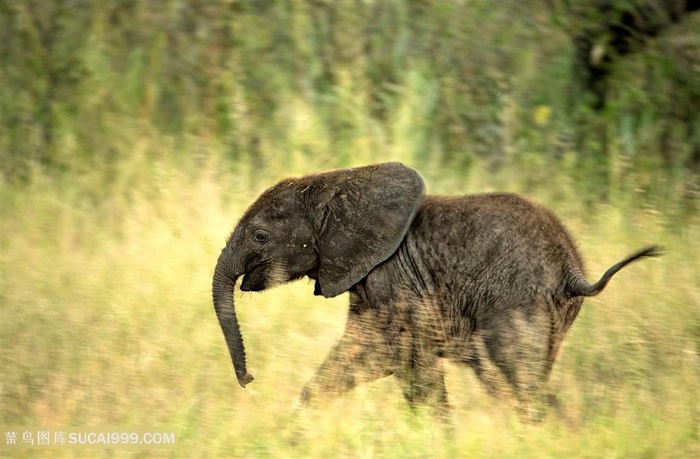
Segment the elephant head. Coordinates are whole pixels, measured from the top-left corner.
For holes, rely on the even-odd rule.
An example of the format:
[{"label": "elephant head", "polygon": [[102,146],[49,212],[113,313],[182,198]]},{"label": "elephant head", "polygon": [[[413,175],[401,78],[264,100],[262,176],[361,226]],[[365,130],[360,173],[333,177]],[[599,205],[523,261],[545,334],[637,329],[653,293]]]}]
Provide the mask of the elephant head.
[{"label": "elephant head", "polygon": [[283,180],[263,193],[243,215],[220,254],[213,276],[212,292],[215,310],[226,340],[239,384],[243,387],[254,379],[246,370],[245,351],[233,302],[233,290],[238,277],[243,276],[240,289],[244,291],[259,291],[306,276],[316,281],[314,294],[330,298],[345,292],[362,279],[376,266],[391,256],[398,248],[423,200],[423,180],[417,172],[399,163],[387,163],[365,167],[343,169],[297,178]]}]

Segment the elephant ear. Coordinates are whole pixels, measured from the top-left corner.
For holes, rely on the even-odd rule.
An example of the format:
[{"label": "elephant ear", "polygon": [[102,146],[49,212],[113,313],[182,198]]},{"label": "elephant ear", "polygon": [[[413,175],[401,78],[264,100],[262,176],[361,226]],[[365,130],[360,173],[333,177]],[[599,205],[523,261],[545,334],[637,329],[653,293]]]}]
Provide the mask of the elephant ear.
[{"label": "elephant ear", "polygon": [[319,270],[315,294],[321,294],[327,298],[334,297],[349,289],[363,278],[376,266],[388,258],[398,249],[422,203],[424,186],[421,176],[415,171],[399,163],[386,163],[363,167],[333,171],[317,176],[321,190],[317,218],[317,240],[319,255]]}]

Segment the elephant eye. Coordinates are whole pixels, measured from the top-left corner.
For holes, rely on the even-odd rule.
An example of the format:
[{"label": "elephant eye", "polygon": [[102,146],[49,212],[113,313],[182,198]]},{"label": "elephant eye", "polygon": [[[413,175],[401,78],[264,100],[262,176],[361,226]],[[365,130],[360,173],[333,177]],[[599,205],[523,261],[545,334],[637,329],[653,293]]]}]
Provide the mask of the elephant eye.
[{"label": "elephant eye", "polygon": [[264,231],[258,230],[253,234],[253,238],[255,242],[257,242],[261,244],[266,243],[268,240],[268,235]]}]

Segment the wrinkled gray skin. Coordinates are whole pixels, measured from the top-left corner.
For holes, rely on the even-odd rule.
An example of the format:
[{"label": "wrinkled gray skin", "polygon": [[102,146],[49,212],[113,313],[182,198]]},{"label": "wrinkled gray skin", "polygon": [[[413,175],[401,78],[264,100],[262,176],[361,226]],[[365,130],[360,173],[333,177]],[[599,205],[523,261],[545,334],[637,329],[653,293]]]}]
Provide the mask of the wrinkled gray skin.
[{"label": "wrinkled gray skin", "polygon": [[400,382],[409,405],[429,405],[444,413],[448,406],[441,361],[445,358],[471,366],[491,394],[512,396],[521,408],[529,407],[533,398],[541,396],[563,338],[579,312],[584,297],[598,294],[617,271],[636,259],[660,254],[656,247],[648,247],[615,264],[592,286],[583,276],[582,260],[567,230],[550,211],[515,194],[484,194],[458,197],[424,196],[423,182],[418,173],[396,162],[336,171],[285,180],[264,192],[242,217],[218,259],[213,280],[213,302],[230,351],[239,384],[243,387],[254,379],[247,371],[244,348],[233,304],[233,286],[242,275],[241,291],[259,291],[306,276],[315,280],[315,294],[330,298],[349,291],[350,304],[345,333],[301,394],[302,406],[338,395],[361,383],[393,374]]}]

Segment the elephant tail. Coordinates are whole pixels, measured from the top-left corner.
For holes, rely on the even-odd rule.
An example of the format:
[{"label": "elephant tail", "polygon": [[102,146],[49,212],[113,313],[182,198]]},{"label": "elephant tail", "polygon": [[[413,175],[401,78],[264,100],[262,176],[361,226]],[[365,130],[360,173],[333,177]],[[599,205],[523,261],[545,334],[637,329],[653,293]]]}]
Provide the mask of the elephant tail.
[{"label": "elephant tail", "polygon": [[569,275],[565,288],[565,293],[568,298],[573,298],[581,296],[594,296],[601,292],[616,273],[629,264],[640,259],[648,257],[657,257],[664,254],[663,250],[660,246],[653,245],[640,250],[630,255],[609,268],[595,284],[589,284],[579,271],[573,272]]}]

